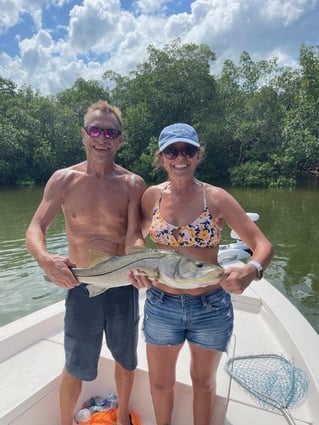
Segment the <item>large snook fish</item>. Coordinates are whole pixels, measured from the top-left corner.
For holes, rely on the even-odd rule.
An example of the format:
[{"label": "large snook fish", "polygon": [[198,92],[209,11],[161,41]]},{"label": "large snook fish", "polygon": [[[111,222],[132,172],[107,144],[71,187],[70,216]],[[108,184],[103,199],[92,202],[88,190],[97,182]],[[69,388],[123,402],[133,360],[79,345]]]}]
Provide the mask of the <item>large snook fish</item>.
[{"label": "large snook fish", "polygon": [[220,266],[205,262],[194,257],[171,250],[143,249],[139,249],[123,256],[104,256],[104,260],[87,268],[71,268],[72,272],[80,282],[86,284],[90,297],[98,295],[110,288],[124,286],[130,284],[127,275],[129,270],[136,269],[145,274],[152,279],[157,279],[161,282],[173,288],[184,289],[191,289],[215,284],[223,278],[219,275],[223,270]]}]

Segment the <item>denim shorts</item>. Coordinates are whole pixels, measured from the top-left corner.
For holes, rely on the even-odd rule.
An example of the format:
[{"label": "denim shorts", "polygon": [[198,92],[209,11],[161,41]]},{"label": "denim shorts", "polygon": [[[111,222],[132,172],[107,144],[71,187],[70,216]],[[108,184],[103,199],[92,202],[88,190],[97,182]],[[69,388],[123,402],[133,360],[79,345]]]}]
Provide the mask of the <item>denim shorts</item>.
[{"label": "denim shorts", "polygon": [[233,310],[230,295],[221,288],[216,289],[209,293],[197,296],[187,295],[173,295],[163,292],[153,287],[147,290],[144,311],[144,332],[146,343],[162,346],[177,345],[181,344],[186,340],[193,344],[207,349],[221,351],[226,351],[228,343],[233,331]]},{"label": "denim shorts", "polygon": [[137,348],[139,315],[138,308],[138,290],[131,285],[109,289],[102,294],[95,297],[89,297],[86,285],[81,285],[68,291],[66,299],[65,330],[64,342],[66,363],[65,367],[68,373],[81,380],[91,381],[97,377],[97,366],[101,350],[103,335],[105,331],[107,346],[115,360],[124,368],[128,370],[134,370],[137,365]]}]

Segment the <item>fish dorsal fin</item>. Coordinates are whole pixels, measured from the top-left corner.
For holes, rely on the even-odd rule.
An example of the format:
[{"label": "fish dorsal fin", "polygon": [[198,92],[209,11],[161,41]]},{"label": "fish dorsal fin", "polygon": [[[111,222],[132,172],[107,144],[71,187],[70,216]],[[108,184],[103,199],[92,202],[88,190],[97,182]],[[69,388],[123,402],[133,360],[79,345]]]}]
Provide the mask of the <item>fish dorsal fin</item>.
[{"label": "fish dorsal fin", "polygon": [[136,246],[132,246],[127,248],[126,249],[126,254],[129,255],[133,254],[154,253],[159,253],[167,255],[169,252],[169,250],[153,248],[142,247]]},{"label": "fish dorsal fin", "polygon": [[104,261],[106,261],[112,257],[112,255],[107,254],[104,252],[97,251],[93,250],[90,250],[90,258],[89,267],[87,268],[92,268],[98,264]]},{"label": "fish dorsal fin", "polygon": [[129,246],[131,247],[126,248],[126,253],[129,254],[143,253],[144,252],[146,253],[151,251],[151,250],[145,247],[133,246]]}]

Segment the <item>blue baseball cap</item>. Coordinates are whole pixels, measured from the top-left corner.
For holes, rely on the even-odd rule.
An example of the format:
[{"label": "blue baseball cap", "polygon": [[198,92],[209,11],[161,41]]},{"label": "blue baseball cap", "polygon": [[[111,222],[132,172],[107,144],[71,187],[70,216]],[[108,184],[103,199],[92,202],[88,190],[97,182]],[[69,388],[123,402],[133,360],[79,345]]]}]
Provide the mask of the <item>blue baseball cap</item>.
[{"label": "blue baseball cap", "polygon": [[197,133],[193,127],[187,124],[183,123],[177,123],[168,126],[163,129],[160,134],[158,142],[159,144],[159,151],[161,152],[173,143],[182,142],[190,144],[199,148],[200,144],[199,139]]}]

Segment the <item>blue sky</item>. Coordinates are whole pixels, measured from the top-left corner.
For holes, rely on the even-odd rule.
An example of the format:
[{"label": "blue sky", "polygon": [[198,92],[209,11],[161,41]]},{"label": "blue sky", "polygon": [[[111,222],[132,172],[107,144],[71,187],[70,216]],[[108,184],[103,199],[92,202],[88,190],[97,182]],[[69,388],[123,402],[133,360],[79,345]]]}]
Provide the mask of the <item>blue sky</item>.
[{"label": "blue sky", "polygon": [[0,0],[0,76],[12,80],[19,86],[26,84],[38,89],[44,94],[54,94],[71,86],[77,78],[94,79],[100,80],[104,72],[110,69],[123,75],[127,74],[147,58],[147,46],[151,45],[160,48],[179,37],[182,42],[206,43],[216,53],[217,59],[211,72],[218,74],[225,59],[233,59],[236,64],[241,53],[246,49],[254,60],[276,58],[282,65],[297,66],[300,43],[319,46],[319,0],[134,0]]}]

